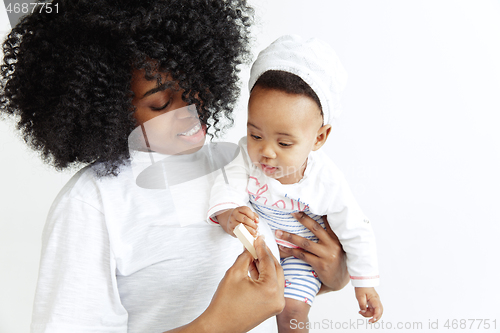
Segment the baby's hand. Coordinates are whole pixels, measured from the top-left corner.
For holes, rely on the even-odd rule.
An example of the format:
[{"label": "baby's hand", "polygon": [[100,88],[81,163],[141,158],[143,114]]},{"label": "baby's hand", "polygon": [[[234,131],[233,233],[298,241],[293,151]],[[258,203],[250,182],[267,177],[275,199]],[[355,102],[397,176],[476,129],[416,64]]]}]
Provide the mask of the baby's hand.
[{"label": "baby's hand", "polygon": [[372,317],[369,321],[370,323],[374,323],[380,319],[382,315],[383,311],[383,307],[379,296],[373,287],[356,287],[355,292],[360,308],[359,312],[362,316],[367,317]]},{"label": "baby's hand", "polygon": [[238,224],[243,223],[248,230],[253,236],[257,236],[258,220],[258,215],[254,212],[247,206],[241,206],[236,208],[217,215],[218,222],[226,232],[236,238],[233,231]]}]

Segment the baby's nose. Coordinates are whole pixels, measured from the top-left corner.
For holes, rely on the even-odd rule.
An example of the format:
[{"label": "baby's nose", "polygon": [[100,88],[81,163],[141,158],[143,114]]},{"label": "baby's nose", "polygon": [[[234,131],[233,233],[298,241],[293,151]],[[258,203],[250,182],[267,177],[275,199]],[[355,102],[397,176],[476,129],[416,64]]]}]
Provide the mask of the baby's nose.
[{"label": "baby's nose", "polygon": [[276,158],[276,154],[272,148],[271,145],[264,144],[262,148],[261,153],[263,157],[272,159]]}]

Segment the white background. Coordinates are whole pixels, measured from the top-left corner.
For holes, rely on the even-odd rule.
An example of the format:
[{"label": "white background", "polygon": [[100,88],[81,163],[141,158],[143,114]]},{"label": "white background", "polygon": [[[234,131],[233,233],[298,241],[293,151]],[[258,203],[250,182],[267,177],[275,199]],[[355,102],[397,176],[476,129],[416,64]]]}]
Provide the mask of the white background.
[{"label": "white background", "polygon": [[[358,201],[372,221],[377,236],[382,286],[377,288],[384,305],[383,326],[346,326],[360,319],[352,287],[317,298],[310,314],[310,321],[328,325],[310,332],[334,332],[335,324],[351,327],[344,332],[386,331],[389,325],[397,331],[455,331],[444,327],[448,319],[482,319],[496,320],[496,328],[476,330],[478,322],[467,321],[466,329],[455,328],[459,331],[500,332],[500,219],[498,211],[500,204],[500,130],[500,2],[492,0],[437,0],[275,1],[253,0],[257,16],[254,48],[255,54],[282,34],[296,33],[306,37],[319,37],[329,42],[337,52],[349,74],[349,80],[343,100],[344,114],[333,126],[333,133],[324,149],[344,172]],[[41,233],[50,204],[71,173],[58,173],[41,163],[35,154],[27,150],[8,121],[2,121],[0,129],[0,333],[28,332],[39,259]],[[245,101],[248,95],[245,89],[234,129],[227,135],[234,143],[245,130]],[[1,12],[0,32],[9,30],[6,14]],[[440,329],[430,330],[428,325],[437,321]],[[245,68],[241,77],[247,81],[249,68]]]}]

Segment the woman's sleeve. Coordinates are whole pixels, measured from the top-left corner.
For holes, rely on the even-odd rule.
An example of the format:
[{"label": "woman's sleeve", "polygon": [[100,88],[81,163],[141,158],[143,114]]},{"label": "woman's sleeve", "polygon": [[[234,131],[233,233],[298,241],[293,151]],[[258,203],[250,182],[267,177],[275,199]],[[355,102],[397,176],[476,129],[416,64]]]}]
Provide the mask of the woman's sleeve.
[{"label": "woman's sleeve", "polygon": [[38,282],[35,297],[31,329],[31,333],[48,332],[70,332],[75,333],[91,332],[95,333],[104,332],[127,332],[127,312],[120,302],[115,273],[116,265],[110,247],[109,238],[103,213],[97,208],[80,200],[63,196],[55,201],[49,213],[43,234],[42,249]]}]

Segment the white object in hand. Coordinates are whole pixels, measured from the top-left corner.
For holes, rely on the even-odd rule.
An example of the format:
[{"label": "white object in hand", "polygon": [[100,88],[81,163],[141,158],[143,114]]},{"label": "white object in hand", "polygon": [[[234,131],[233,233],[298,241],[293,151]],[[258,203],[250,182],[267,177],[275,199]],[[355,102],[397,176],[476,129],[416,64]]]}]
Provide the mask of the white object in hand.
[{"label": "white object in hand", "polygon": [[257,259],[257,255],[253,244],[255,239],[254,238],[246,228],[243,224],[239,224],[233,231],[233,232],[244,246],[250,252],[254,258],[255,259]]}]

